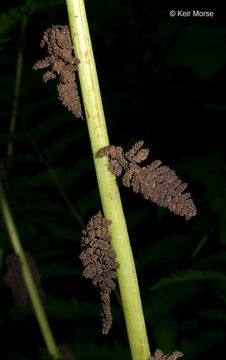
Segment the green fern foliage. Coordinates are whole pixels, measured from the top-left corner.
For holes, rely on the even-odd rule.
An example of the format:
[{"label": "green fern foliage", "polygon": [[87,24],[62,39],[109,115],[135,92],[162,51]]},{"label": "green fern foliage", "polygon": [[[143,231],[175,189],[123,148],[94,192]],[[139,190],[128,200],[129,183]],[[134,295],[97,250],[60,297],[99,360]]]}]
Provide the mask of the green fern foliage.
[{"label": "green fern foliage", "polygon": [[151,322],[153,317],[156,317],[156,319],[163,314],[167,314],[172,313],[177,309],[182,306],[191,299],[192,299],[199,295],[202,290],[198,283],[186,284],[181,284],[179,288],[177,285],[173,285],[170,287],[165,288],[161,288],[154,292],[149,293],[144,304],[144,309],[147,320]]},{"label": "green fern foliage", "polygon": [[56,319],[74,319],[80,321],[89,317],[91,321],[95,319],[98,321],[100,310],[99,304],[92,304],[87,301],[79,301],[75,298],[65,299],[49,295],[48,298],[48,304],[46,308],[47,315],[51,318]]},{"label": "green fern foliage", "polygon": [[[123,344],[122,342],[118,341],[117,340],[111,348],[110,352],[106,344],[104,344],[98,345],[97,343],[93,342],[88,342],[78,343],[77,341],[73,347],[74,353],[77,354],[78,358],[82,360],[85,360],[90,358],[91,357],[95,360],[103,359],[105,358],[107,352],[108,356],[107,354],[109,360],[115,360],[115,357],[116,358],[120,360],[129,360],[131,356],[128,347]],[[84,348],[86,349],[84,353]]]},{"label": "green fern foliage", "polygon": [[28,11],[28,7],[24,4],[23,4],[16,7],[11,7],[8,11],[0,13],[0,44],[4,44],[10,40],[10,34],[20,22],[22,20],[23,16],[27,15]]},{"label": "green fern foliage", "polygon": [[195,281],[225,281],[226,279],[226,274],[219,272],[203,271],[188,269],[183,271],[171,275],[171,276],[163,278],[154,284],[150,289],[152,291],[165,286],[175,285],[175,284],[179,283]]},{"label": "green fern foliage", "polygon": [[199,311],[197,314],[201,317],[208,319],[214,319],[222,321],[226,321],[226,311],[223,309],[211,309],[207,310]]},{"label": "green fern foliage", "polygon": [[[149,244],[145,250],[141,251],[137,254],[137,258],[136,262],[139,270],[142,271],[149,268],[154,268],[158,266],[166,260],[173,262],[177,262],[179,258],[184,258],[184,256],[187,256],[188,246],[188,242],[189,238],[185,235],[182,236],[178,234],[174,234],[170,237],[166,237],[160,240],[157,240],[153,243]],[[175,252],[172,251],[172,247],[177,248],[177,251]]]},{"label": "green fern foliage", "polygon": [[173,352],[176,347],[177,349],[177,339],[179,331],[179,327],[178,324],[177,319],[172,316],[172,315],[166,313],[164,314],[163,312],[162,316],[158,316],[158,318],[154,317],[154,320],[152,316],[152,332],[156,343],[156,347],[161,349],[165,352],[163,353],[168,353]]},{"label": "green fern foliage", "polygon": [[217,331],[209,330],[208,332],[202,333],[197,335],[197,338],[191,340],[183,339],[181,340],[180,349],[185,354],[185,360],[195,359],[197,355],[203,353],[203,352],[208,350],[213,346],[215,347],[215,351],[213,353],[218,353],[217,348],[217,342],[222,340],[225,339],[225,331],[221,329],[215,330]]}]

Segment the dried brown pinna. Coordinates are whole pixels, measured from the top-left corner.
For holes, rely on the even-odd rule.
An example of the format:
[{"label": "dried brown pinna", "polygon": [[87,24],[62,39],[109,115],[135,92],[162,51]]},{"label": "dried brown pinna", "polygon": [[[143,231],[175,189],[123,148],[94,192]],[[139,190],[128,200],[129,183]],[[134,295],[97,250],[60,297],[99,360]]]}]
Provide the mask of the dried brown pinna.
[{"label": "dried brown pinna", "polygon": [[195,205],[189,194],[191,193],[183,192],[187,186],[187,185],[178,178],[174,170],[172,170],[167,166],[163,166],[160,160],[153,161],[149,166],[142,167],[138,164],[146,159],[149,153],[149,149],[141,149],[144,143],[143,141],[138,141],[128,152],[124,153],[122,148],[113,145],[102,148],[99,152],[98,157],[108,156],[109,160],[108,169],[118,177],[122,175],[122,182],[124,186],[131,187],[135,193],[140,192],[144,198],[152,201],[160,206],[167,207],[176,214],[183,216],[188,220],[197,213]]},{"label": "dried brown pinna", "polygon": [[184,355],[182,354],[184,353],[178,352],[180,351],[175,351],[171,354],[164,355],[164,354],[161,350],[157,349],[155,352],[154,356],[152,356],[148,359],[151,360],[176,360]]},{"label": "dried brown pinna", "polygon": [[57,88],[60,101],[78,118],[83,118],[80,99],[77,88],[75,73],[80,60],[72,55],[73,47],[69,27],[57,25],[45,30],[40,46],[43,47],[47,44],[47,52],[49,56],[46,57],[42,60],[37,61],[33,67],[34,70],[50,67],[52,69],[43,75],[43,81],[46,82],[51,79],[55,79],[57,74],[59,77],[59,84]]},{"label": "dried brown pinna", "polygon": [[[10,254],[6,259],[6,263],[8,267],[7,273],[6,274],[5,279],[8,285],[11,289],[12,294],[15,300],[18,304],[21,308],[22,307],[25,311],[28,303],[28,295],[23,278],[21,268],[21,264],[20,260],[18,256],[14,254]],[[43,304],[45,304],[45,294],[41,286],[41,282],[39,272],[34,259],[30,254],[26,253],[26,257],[37,288],[38,292]]]},{"label": "dried brown pinna", "polygon": [[62,357],[62,360],[75,360],[75,358],[71,352],[66,348],[62,346],[58,346],[58,349]]},{"label": "dried brown pinna", "polygon": [[102,320],[103,324],[102,329],[102,334],[108,334],[112,324],[112,319],[110,303],[110,292],[116,287],[113,279],[117,277],[116,269],[119,269],[119,264],[115,261],[116,254],[110,243],[111,239],[112,239],[107,227],[111,224],[110,220],[104,218],[100,212],[99,212],[89,220],[86,230],[82,231],[83,235],[81,245],[83,249],[79,257],[82,261],[85,268],[82,275],[86,278],[90,278],[95,286],[99,287],[103,311],[102,316]]}]

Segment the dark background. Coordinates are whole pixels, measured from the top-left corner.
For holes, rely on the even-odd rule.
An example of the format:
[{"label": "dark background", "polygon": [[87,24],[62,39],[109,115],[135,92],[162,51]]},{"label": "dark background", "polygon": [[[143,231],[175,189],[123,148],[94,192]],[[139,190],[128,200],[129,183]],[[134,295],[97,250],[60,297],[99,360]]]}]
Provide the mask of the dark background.
[{"label": "dark background", "polygon": [[[226,109],[225,90],[226,29],[224,11],[215,1],[213,6],[172,3],[166,6],[162,1],[114,0],[86,0],[86,8],[110,140],[112,144],[124,146],[125,151],[141,138],[150,149],[149,163],[157,158],[174,170],[185,183],[187,181],[199,214],[189,222],[148,201],[119,184],[136,264],[151,351],[161,348],[165,353],[180,349],[184,354],[184,359],[200,360],[219,357],[225,348],[226,292],[226,275],[225,271],[226,253],[226,194],[225,183],[226,173],[224,148],[225,136],[224,126]],[[31,1],[27,3],[12,1],[0,13],[1,76],[0,89],[0,142],[1,176],[24,249],[35,258],[42,279],[42,287],[46,294],[46,312],[57,343],[69,348],[77,360],[131,359],[122,312],[114,294],[112,298],[113,325],[108,337],[101,334],[100,302],[98,292],[90,282],[82,277],[82,267],[79,258],[82,227],[73,216],[49,175],[46,165],[52,168],[84,223],[101,208],[86,124],[69,113],[58,100],[55,79],[43,85],[41,75],[45,72],[32,70],[32,65],[46,54],[39,46],[44,30],[54,24],[68,24],[66,7],[63,1]],[[48,359],[37,323],[30,304],[25,311],[19,307],[4,279],[7,271],[6,259],[12,250],[4,224],[0,218],[0,305],[1,358],[11,360]],[[9,132],[21,22],[24,16],[28,16],[28,22],[23,41],[23,64],[16,129],[12,136]],[[214,18],[171,18],[168,12],[173,9],[214,11]],[[7,158],[7,148],[10,141],[14,142],[13,157]],[[40,152],[48,164],[43,163]]]}]

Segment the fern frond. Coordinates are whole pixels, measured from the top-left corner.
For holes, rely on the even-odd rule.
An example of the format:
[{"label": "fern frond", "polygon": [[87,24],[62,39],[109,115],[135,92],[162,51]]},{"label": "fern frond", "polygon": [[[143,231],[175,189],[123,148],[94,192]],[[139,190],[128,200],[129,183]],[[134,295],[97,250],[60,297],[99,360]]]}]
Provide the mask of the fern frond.
[{"label": "fern frond", "polygon": [[[100,344],[96,341],[97,342],[86,342],[82,343],[78,341],[77,340],[73,347],[75,355],[76,353],[78,357],[78,358],[85,359],[100,360],[104,359],[111,360],[129,360],[131,359],[131,355],[128,347],[124,345],[124,343],[115,340],[113,346],[109,347],[106,343],[104,344]],[[86,349],[85,358],[84,355],[84,347]]]},{"label": "fern frond", "polygon": [[197,270],[187,269],[189,270],[182,271],[171,275],[171,276],[163,278],[153,285],[150,289],[152,291],[165,286],[168,286],[180,283],[194,281],[215,281],[217,280],[226,281],[226,274],[219,272],[214,272],[203,270]]},{"label": "fern frond", "polygon": [[72,241],[81,240],[81,235],[74,227],[70,226],[65,227],[65,226],[58,224],[57,224],[50,228],[52,238],[57,239],[71,240]]},{"label": "fern frond", "polygon": [[201,292],[201,287],[196,283],[188,283],[184,284],[182,283],[179,288],[177,285],[173,285],[167,288],[160,288],[157,292],[149,294],[143,303],[145,315],[145,318],[151,321],[153,317],[157,317],[185,305],[184,304],[186,300],[195,296]]},{"label": "fern frond", "polygon": [[93,162],[91,156],[85,159],[84,158],[75,163],[71,168],[68,168],[64,170],[63,176],[60,176],[59,179],[62,184],[65,188],[69,186],[74,182],[80,177],[83,175],[88,173],[93,166]]},{"label": "fern frond", "polygon": [[1,133],[0,136],[0,143],[3,144],[7,144],[11,142],[24,142],[26,141],[24,136],[18,132],[16,131],[15,131],[11,133]]},{"label": "fern frond", "polygon": [[[14,208],[15,213],[19,214],[21,213],[23,214],[27,212],[31,212],[29,213],[36,212],[37,214],[38,210],[40,213],[45,212],[46,217],[47,213],[62,216],[62,215],[66,216],[68,214],[68,210],[64,207],[59,204],[47,199],[33,201],[32,196],[31,197],[28,202],[27,200],[22,204],[17,204]],[[67,233],[67,229],[64,229],[65,233]]]},{"label": "fern frond", "polygon": [[126,221],[127,219],[128,228],[131,230],[136,227],[148,221],[150,221],[150,212],[145,208],[136,208],[126,213]]},{"label": "fern frond", "polygon": [[[37,260],[41,263],[44,261],[45,261],[58,258],[61,256],[63,256],[69,251],[65,248],[63,249],[61,248],[53,248],[49,249],[45,249],[45,252],[42,251],[35,254]],[[40,266],[42,266],[41,264]]]},{"label": "fern frond", "polygon": [[8,164],[10,165],[15,164],[23,164],[32,163],[32,164],[36,163],[40,163],[40,160],[36,157],[30,153],[28,153],[24,155],[15,155],[8,160],[7,163]]},{"label": "fern frond", "polygon": [[75,144],[79,137],[80,136],[82,136],[82,133],[77,134],[77,136],[75,132],[71,132],[73,133],[68,133],[61,135],[60,139],[58,139],[53,142],[49,145],[44,148],[44,153],[49,161],[52,162],[56,161],[68,148],[74,144]]},{"label": "fern frond", "polygon": [[154,338],[156,343],[156,347],[162,349],[164,353],[168,353],[173,351],[177,346],[177,339],[179,331],[178,330],[178,323],[177,319],[169,314],[164,314],[163,312],[162,316],[157,316],[159,317],[153,319],[153,317],[152,316],[151,326]]},{"label": "fern frond", "polygon": [[28,14],[29,10],[27,5],[21,4],[23,5],[15,6],[17,7],[12,7],[6,12],[4,12],[0,13],[0,44],[3,44],[10,40],[10,38],[9,34],[20,22],[24,16]]},{"label": "fern frond", "polygon": [[34,175],[28,176],[22,176],[15,178],[12,179],[11,187],[13,188],[13,192],[17,193],[21,193],[26,190],[38,188],[40,189],[43,188],[53,187],[54,185],[52,180],[49,175],[47,171],[43,171]]},{"label": "fern frond", "polygon": [[214,283],[212,287],[212,290],[219,299],[223,300],[223,301],[226,305],[226,288],[224,283],[223,283],[218,281]]},{"label": "fern frond", "polygon": [[217,329],[219,330],[211,330],[205,333],[201,333],[198,337],[197,339],[182,339],[180,344],[179,347],[181,351],[185,354],[186,354],[186,359],[188,360],[192,359],[192,360],[196,358],[197,355],[209,349],[217,342],[225,339],[226,332],[221,329]]},{"label": "fern frond", "polygon": [[47,314],[49,317],[57,319],[80,319],[89,317],[97,319],[99,316],[100,306],[96,304],[92,304],[91,302],[84,301],[80,301],[73,297],[68,300],[64,298],[55,296],[48,294],[47,296],[48,300],[46,308]]},{"label": "fern frond", "polygon": [[[50,134],[52,134],[55,130],[65,126],[65,124],[69,123],[71,119],[66,116],[63,112],[59,112],[61,113],[54,114],[53,116],[49,116],[48,118],[37,123],[36,125],[29,129],[30,134],[33,140],[36,142],[43,139]],[[42,105],[43,107],[43,104],[38,105]]]},{"label": "fern frond", "polygon": [[226,251],[222,251],[218,253],[212,253],[203,258],[196,262],[196,265],[201,268],[211,268],[209,267],[215,268],[219,268],[219,265],[222,264],[222,265],[225,264],[226,260]]},{"label": "fern frond", "polygon": [[18,225],[20,228],[20,233],[24,235],[23,237],[26,239],[27,238],[26,233],[26,224],[28,224],[30,223],[35,226],[43,226],[44,228],[49,230],[50,224],[52,225],[50,226],[55,226],[59,221],[59,217],[55,215],[51,214],[48,215],[48,217],[44,214],[38,212],[34,212],[31,214],[26,214],[26,219],[21,219],[19,225]]},{"label": "fern frond", "polygon": [[98,208],[99,202],[100,202],[97,189],[92,189],[91,191],[87,192],[86,193],[83,197],[79,198],[76,202],[75,205],[82,217],[83,217],[89,212],[94,210]]},{"label": "fern frond", "polygon": [[197,314],[201,317],[208,319],[210,319],[226,321],[226,310],[222,309],[210,309],[208,310],[198,311]]},{"label": "fern frond", "polygon": [[[136,262],[138,270],[142,271],[148,268],[154,268],[159,265],[159,263],[167,258],[168,261],[174,262],[178,262],[178,258],[182,259],[185,255],[187,258],[187,247],[186,245],[189,239],[189,234],[188,236],[179,234],[173,234],[172,237],[167,237],[162,240],[157,240],[152,244],[148,245],[148,246],[144,251],[140,251],[136,257]],[[173,249],[177,249],[177,252],[171,250]]]},{"label": "fern frond", "polygon": [[32,13],[42,11],[47,11],[48,7],[49,8],[58,6],[65,3],[64,2],[63,0],[32,0],[29,2],[31,9]]},{"label": "fern frond", "polygon": [[77,267],[72,267],[67,263],[66,263],[62,261],[61,262],[59,267],[59,260],[55,261],[51,261],[49,260],[48,262],[44,263],[39,266],[40,273],[44,275],[41,276],[44,281],[55,278],[58,282],[62,281],[62,277],[65,278],[67,277],[69,279],[70,276],[73,276],[75,279],[81,277],[81,270]]}]

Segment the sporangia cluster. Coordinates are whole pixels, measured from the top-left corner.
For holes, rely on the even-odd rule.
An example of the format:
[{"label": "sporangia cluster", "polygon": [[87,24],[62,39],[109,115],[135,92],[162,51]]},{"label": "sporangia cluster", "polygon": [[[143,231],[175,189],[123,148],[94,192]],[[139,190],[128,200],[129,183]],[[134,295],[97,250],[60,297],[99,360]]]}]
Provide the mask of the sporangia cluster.
[{"label": "sporangia cluster", "polygon": [[144,143],[143,141],[138,141],[128,152],[124,153],[122,147],[113,145],[102,148],[99,152],[98,157],[109,156],[108,169],[117,176],[122,176],[122,182],[124,186],[131,187],[135,193],[141,193],[145,199],[152,201],[160,206],[167,207],[176,214],[183,216],[188,220],[197,214],[195,205],[189,192],[182,192],[186,189],[187,184],[182,182],[177,176],[174,170],[172,170],[167,166],[163,166],[160,160],[153,161],[150,165],[142,167],[138,164],[146,159],[149,153],[149,149],[141,149]]},{"label": "sporangia cluster", "polygon": [[42,48],[47,44],[47,52],[49,56],[46,57],[42,60],[37,61],[33,67],[34,70],[50,67],[51,70],[47,71],[43,76],[43,81],[46,82],[51,79],[55,79],[57,74],[59,77],[59,83],[57,86],[58,96],[63,105],[64,105],[78,118],[83,118],[80,99],[78,92],[76,81],[75,71],[77,71],[80,60],[72,55],[73,47],[69,27],[67,26],[56,25],[45,30],[42,40],[40,44]]},{"label": "sporangia cluster", "polygon": [[119,264],[115,261],[116,254],[111,245],[110,242],[112,238],[108,231],[108,227],[111,223],[111,221],[104,218],[100,212],[99,212],[89,220],[86,230],[82,231],[83,235],[81,245],[83,249],[79,257],[82,261],[84,266],[83,277],[91,279],[93,284],[99,288],[100,292],[102,308],[103,308],[102,319],[102,334],[108,334],[112,324],[112,319],[110,303],[110,292],[115,289],[115,284],[113,280],[117,277],[116,269],[119,269]]},{"label": "sporangia cluster", "polygon": [[176,360],[181,357],[183,357],[183,353],[179,352],[180,351],[175,351],[171,354],[168,354],[164,355],[164,354],[161,350],[157,349],[155,352],[154,356],[152,356],[148,359],[151,360]]},{"label": "sporangia cluster", "polygon": [[[24,281],[22,274],[21,264],[20,260],[18,256],[14,254],[10,254],[6,259],[6,264],[8,268],[5,278],[6,281],[11,290],[13,296],[18,305],[25,311],[28,303],[28,293]],[[40,297],[43,304],[45,304],[45,294],[41,286],[41,281],[39,272],[34,258],[29,254],[25,253],[26,258],[29,266]]]}]

